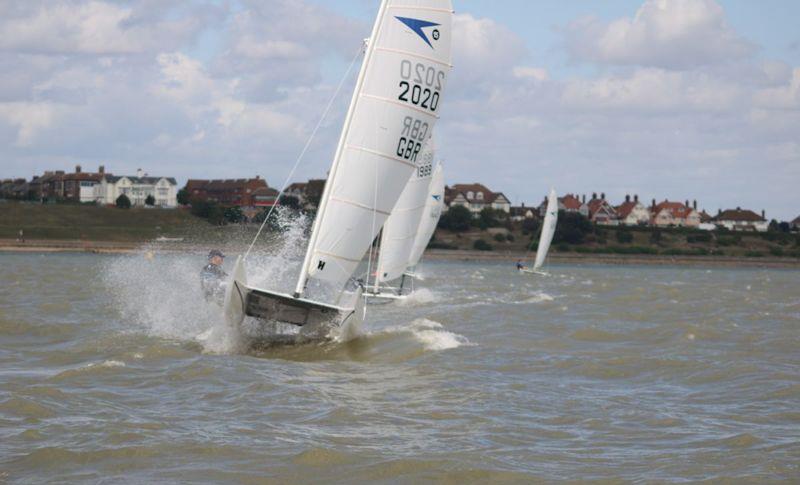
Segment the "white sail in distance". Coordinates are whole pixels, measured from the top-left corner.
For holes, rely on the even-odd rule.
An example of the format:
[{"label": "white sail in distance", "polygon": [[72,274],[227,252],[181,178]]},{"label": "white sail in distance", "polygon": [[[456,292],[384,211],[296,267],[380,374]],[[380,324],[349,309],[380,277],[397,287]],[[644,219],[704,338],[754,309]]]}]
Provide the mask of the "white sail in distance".
[{"label": "white sail in distance", "polygon": [[555,190],[551,189],[548,197],[548,201],[537,251],[533,271],[540,269],[545,260],[555,232],[558,215],[558,202]]},{"label": "white sail in distance", "polygon": [[391,214],[384,225],[380,245],[380,250],[376,273],[376,284],[384,283],[401,277],[407,269],[427,200],[433,170],[434,148],[433,138],[430,138],[423,149],[417,168],[399,198]]},{"label": "white sail in distance", "polygon": [[450,0],[383,0],[366,52],[365,57],[313,228],[307,252],[294,296],[302,295],[308,277],[343,285],[350,278],[395,205],[412,173],[417,167],[422,149],[432,132],[441,110],[444,91],[451,67],[451,28],[453,13]]},{"label": "white sail in distance", "polygon": [[424,252],[434,233],[441,215],[444,202],[444,177],[442,165],[437,163],[433,171],[428,188],[428,192],[425,207],[422,214],[407,264],[409,268],[415,267],[421,259]]}]

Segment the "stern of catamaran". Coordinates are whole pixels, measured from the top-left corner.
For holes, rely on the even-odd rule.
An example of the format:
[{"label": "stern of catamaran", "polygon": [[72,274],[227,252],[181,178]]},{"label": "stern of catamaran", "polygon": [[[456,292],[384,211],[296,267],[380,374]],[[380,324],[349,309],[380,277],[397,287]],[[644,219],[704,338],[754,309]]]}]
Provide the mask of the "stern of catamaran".
[{"label": "stern of catamaran", "polygon": [[251,287],[247,282],[244,261],[240,255],[236,262],[226,294],[224,306],[225,318],[229,325],[238,326],[248,316],[271,322],[280,322],[300,327],[313,326],[323,326],[342,327],[354,319],[361,319],[364,315],[358,315],[362,296],[362,287],[356,287],[353,292],[344,293],[338,305],[332,305],[301,298],[296,298],[289,294]]}]

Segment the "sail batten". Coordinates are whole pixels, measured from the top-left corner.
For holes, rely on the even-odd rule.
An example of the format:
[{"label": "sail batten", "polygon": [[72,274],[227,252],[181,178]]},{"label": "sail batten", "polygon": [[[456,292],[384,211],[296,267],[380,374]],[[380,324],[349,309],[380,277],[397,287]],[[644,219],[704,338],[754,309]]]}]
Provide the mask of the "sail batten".
[{"label": "sail batten", "polygon": [[364,94],[360,96],[363,98],[371,99],[398,106],[401,106],[423,114],[426,116],[431,116],[438,120],[439,116],[431,113],[423,108],[419,108],[415,106],[407,106],[403,103],[389,98],[379,96]]},{"label": "sail batten", "polygon": [[422,60],[426,60],[450,68],[454,67],[449,62],[445,62],[428,56],[420,55],[420,54],[402,50],[398,49],[394,49],[382,47],[375,48],[379,51],[394,53],[415,57]]},{"label": "sail batten", "polygon": [[451,62],[451,29],[453,12],[450,0],[384,0],[367,46],[367,50],[323,195],[296,291],[297,296],[302,295],[308,277],[344,286],[392,211],[412,174],[420,166],[420,157],[438,119]]},{"label": "sail batten", "polygon": [[389,160],[409,166],[413,168],[417,168],[415,164],[391,155],[383,153],[363,147],[355,146],[348,146],[348,149],[366,152],[372,154],[382,157]]}]

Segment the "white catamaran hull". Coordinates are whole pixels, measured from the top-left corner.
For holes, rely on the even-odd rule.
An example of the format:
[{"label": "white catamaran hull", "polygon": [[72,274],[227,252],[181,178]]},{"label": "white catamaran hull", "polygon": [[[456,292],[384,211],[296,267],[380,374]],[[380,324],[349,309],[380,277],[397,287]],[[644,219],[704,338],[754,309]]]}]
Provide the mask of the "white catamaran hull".
[{"label": "white catamaran hull", "polygon": [[336,329],[337,336],[348,338],[356,333],[363,320],[363,299],[361,287],[354,293],[346,294],[352,305],[343,306],[331,305],[293,296],[288,294],[248,286],[243,260],[239,257],[234,268],[230,283],[226,292],[224,304],[224,313],[228,324],[236,328],[240,327],[246,317],[253,317],[264,323],[280,323],[308,329]]}]

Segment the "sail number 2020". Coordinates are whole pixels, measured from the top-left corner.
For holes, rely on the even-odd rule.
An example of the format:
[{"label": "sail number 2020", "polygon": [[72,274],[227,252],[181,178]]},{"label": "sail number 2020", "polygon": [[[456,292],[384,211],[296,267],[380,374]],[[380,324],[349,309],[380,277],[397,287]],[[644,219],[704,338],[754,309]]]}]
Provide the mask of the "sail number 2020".
[{"label": "sail number 2020", "polygon": [[401,80],[399,84],[400,90],[398,100],[435,112],[438,107],[440,98],[440,92],[443,86],[445,73],[432,67],[419,63],[413,63],[407,60],[402,60],[400,68]]}]

